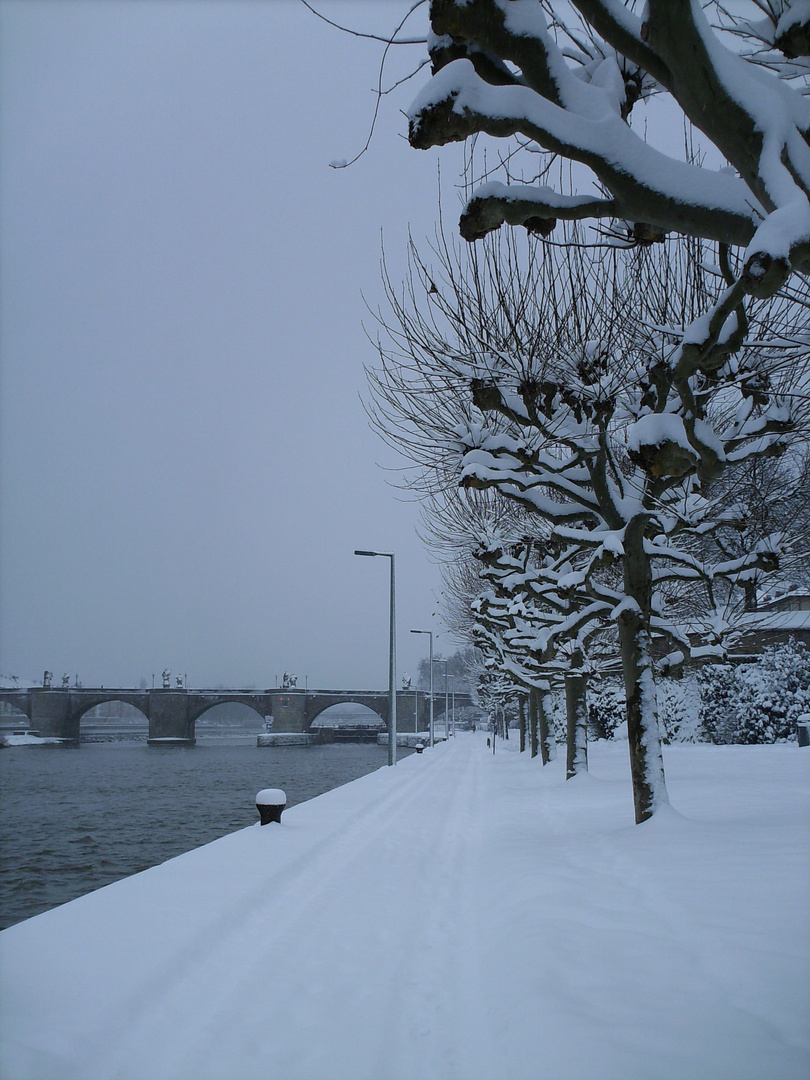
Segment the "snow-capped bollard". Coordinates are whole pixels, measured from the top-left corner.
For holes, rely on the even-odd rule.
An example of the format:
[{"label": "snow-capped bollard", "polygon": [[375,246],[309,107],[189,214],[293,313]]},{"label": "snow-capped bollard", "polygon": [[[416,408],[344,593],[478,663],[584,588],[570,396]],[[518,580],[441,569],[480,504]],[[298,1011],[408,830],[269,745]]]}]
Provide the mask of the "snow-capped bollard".
[{"label": "snow-capped bollard", "polygon": [[415,745],[415,749],[417,754],[421,754],[422,753],[424,749],[424,745],[422,743],[418,743]]},{"label": "snow-capped bollard", "polygon": [[286,795],[283,790],[267,788],[260,791],[256,796],[256,804],[260,817],[260,822],[262,826],[272,822],[280,823],[282,813],[286,805]]},{"label": "snow-capped bollard", "polygon": [[810,714],[805,713],[799,716],[796,723],[797,735],[797,742],[799,746],[810,746]]}]

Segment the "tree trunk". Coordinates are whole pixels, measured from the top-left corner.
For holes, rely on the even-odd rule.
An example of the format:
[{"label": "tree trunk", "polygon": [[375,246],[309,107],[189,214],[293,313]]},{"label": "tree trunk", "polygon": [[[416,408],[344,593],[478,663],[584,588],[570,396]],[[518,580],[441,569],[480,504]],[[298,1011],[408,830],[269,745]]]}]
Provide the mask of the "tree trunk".
[{"label": "tree trunk", "polygon": [[551,713],[551,694],[547,691],[542,693],[538,692],[538,703],[540,734],[540,749],[544,766],[556,758],[556,745],[549,727],[549,717]]},{"label": "tree trunk", "polygon": [[644,520],[633,519],[625,531],[624,585],[627,598],[634,602],[625,607],[618,620],[618,626],[626,699],[626,710],[630,761],[636,824],[650,818],[659,806],[668,802],[658,725],[656,693],[651,656],[649,622],[652,593],[652,578],[649,558],[644,549]]},{"label": "tree trunk", "polygon": [[587,755],[587,676],[579,670],[565,675],[565,688],[567,723],[567,751],[566,780],[588,770]]},{"label": "tree trunk", "polygon": [[520,724],[519,730],[520,736],[520,752],[523,753],[526,748],[526,720],[525,699],[524,695],[519,695],[518,700],[518,704]]},{"label": "tree trunk", "polygon": [[757,595],[758,591],[756,580],[745,582],[743,586],[744,596],[744,612],[756,612],[758,609],[758,599]]},{"label": "tree trunk", "polygon": [[530,754],[531,758],[536,757],[538,752],[538,720],[540,693],[536,688],[532,687],[529,696],[530,728]]}]

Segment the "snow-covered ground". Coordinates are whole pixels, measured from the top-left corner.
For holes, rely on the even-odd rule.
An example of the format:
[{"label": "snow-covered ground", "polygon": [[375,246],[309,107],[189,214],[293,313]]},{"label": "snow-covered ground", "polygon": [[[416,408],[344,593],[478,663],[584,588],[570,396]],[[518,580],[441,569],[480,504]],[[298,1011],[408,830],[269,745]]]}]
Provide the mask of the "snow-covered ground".
[{"label": "snow-covered ground", "polygon": [[545,769],[500,741],[493,756],[483,735],[464,735],[285,812],[282,824],[248,828],[0,933],[0,986],[3,1032],[0,1073],[6,1080],[104,1078],[199,1080],[477,1080],[575,1080],[805,1080],[810,1073],[810,750],[789,746],[668,747],[666,760],[672,805],[643,826],[633,826],[625,743],[591,747],[591,774],[565,784],[560,761]]}]

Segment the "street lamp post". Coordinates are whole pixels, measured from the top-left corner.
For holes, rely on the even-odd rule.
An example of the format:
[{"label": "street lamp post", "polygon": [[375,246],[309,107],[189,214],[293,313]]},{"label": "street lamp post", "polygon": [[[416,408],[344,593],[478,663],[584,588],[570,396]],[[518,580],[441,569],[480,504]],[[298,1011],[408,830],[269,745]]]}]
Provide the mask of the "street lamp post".
[{"label": "street lamp post", "polygon": [[449,714],[448,687],[448,660],[437,658],[433,663],[444,664],[445,670],[445,708],[444,712],[445,740],[449,739]]},{"label": "street lamp post", "polygon": [[452,728],[451,728],[453,737],[455,737],[455,695],[454,684],[455,676],[450,674],[449,678],[451,681],[451,716]]},{"label": "street lamp post", "polygon": [[389,738],[388,761],[389,766],[396,765],[397,752],[396,739],[397,732],[396,717],[396,626],[395,603],[395,554],[391,552],[383,552],[360,550],[355,550],[354,554],[359,556],[376,557],[386,557],[390,559],[390,622],[389,645],[389,719],[388,728]]},{"label": "street lamp post", "polygon": [[411,629],[411,633],[428,634],[430,639],[429,669],[430,673],[429,684],[429,743],[430,747],[434,747],[434,727],[433,680],[433,632],[428,630]]}]

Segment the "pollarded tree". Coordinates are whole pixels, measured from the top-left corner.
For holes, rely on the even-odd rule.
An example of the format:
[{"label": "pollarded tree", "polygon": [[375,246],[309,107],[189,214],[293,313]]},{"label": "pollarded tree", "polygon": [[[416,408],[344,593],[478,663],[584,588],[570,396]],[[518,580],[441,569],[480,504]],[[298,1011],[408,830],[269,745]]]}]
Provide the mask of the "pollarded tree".
[{"label": "pollarded tree", "polygon": [[[657,635],[673,643],[661,666],[673,668],[687,658],[723,657],[722,612],[715,601],[720,583],[733,584],[751,568],[774,569],[778,559],[772,538],[765,538],[736,558],[707,562],[702,540],[733,514],[720,515],[705,491],[711,481],[746,460],[781,451],[796,420],[783,384],[795,380],[808,329],[796,327],[795,312],[777,302],[744,310],[732,290],[692,334],[684,331],[704,307],[708,290],[703,251],[673,242],[631,256],[588,254],[570,236],[564,259],[558,247],[530,248],[522,266],[512,241],[468,249],[467,261],[439,247],[438,266],[428,266],[413,249],[409,285],[403,297],[388,289],[395,322],[381,351],[382,367],[372,374],[378,430],[427,468],[423,482],[445,483],[454,470],[461,485],[499,491],[548,523],[552,549],[564,557],[551,563],[547,594],[571,604],[563,630],[580,634],[611,624],[618,634],[624,678],[636,821],[647,819],[666,798],[656,712],[652,640]],[[694,644],[695,629],[667,616],[667,600],[698,589],[703,592],[704,636]],[[554,632],[554,617],[525,628],[521,641],[542,657]],[[756,329],[757,350],[741,349],[749,324]],[[734,276],[725,256],[724,273]]]},{"label": "pollarded tree", "polygon": [[577,554],[569,549],[550,554],[550,529],[543,519],[493,489],[481,491],[469,488],[430,497],[423,506],[422,537],[445,564],[443,595],[446,621],[453,631],[480,649],[490,669],[505,672],[516,685],[525,689],[530,713],[532,757],[539,752],[544,766],[556,755],[547,715],[551,680],[565,685],[567,728],[567,777],[587,770],[587,680],[596,653],[588,647],[597,630],[589,616],[590,604],[585,600],[586,615],[582,618],[572,591],[559,592],[560,573],[570,571],[570,559]]},{"label": "pollarded tree", "polygon": [[528,631],[539,632],[554,615],[553,610],[539,605],[532,592],[532,583],[536,580],[535,541],[525,536],[513,543],[491,536],[476,546],[474,554],[482,587],[471,606],[474,636],[482,648],[527,691],[531,732],[531,757],[536,756],[539,750],[544,766],[555,756],[554,742],[549,729],[547,703],[553,677],[567,678],[581,693],[570,696],[567,771],[569,777],[587,769],[587,748],[576,720],[584,711],[585,680],[577,657],[563,656],[561,648],[549,646],[542,654],[522,640]]},{"label": "pollarded tree", "polygon": [[[648,277],[646,296],[635,301],[645,310],[641,322],[627,321],[634,333],[577,342],[562,370],[548,363],[527,378],[525,371],[471,376],[472,398],[484,412],[510,416],[523,438],[473,425],[462,436],[464,482],[496,487],[554,520],[556,538],[579,551],[558,589],[574,595],[573,616],[578,622],[611,620],[617,627],[623,667],[636,818],[643,821],[665,797],[657,724],[651,643],[657,634],[671,638],[675,649],[668,658],[673,665],[686,658],[723,655],[716,591],[722,581],[733,586],[749,572],[775,569],[777,552],[770,537],[732,557],[710,563],[700,553],[700,540],[719,525],[702,490],[728,466],[779,448],[792,423],[787,401],[774,394],[765,369],[752,354],[739,363],[731,333],[718,332],[713,346],[704,352],[701,367],[688,368],[682,347],[672,342],[687,319],[672,316],[669,288],[656,291]],[[710,634],[697,649],[687,627],[666,615],[664,601],[700,585]],[[620,589],[604,579],[604,565],[614,561],[622,568]],[[694,258],[684,266],[686,295],[695,288],[687,279],[698,270]],[[668,328],[669,340],[648,336],[652,325]],[[667,276],[673,264],[660,264]]]},{"label": "pollarded tree", "polygon": [[[549,691],[548,672],[537,660],[536,655],[518,643],[510,644],[507,636],[515,630],[515,619],[519,617],[521,629],[525,629],[532,600],[524,585],[535,576],[527,566],[537,542],[526,534],[539,523],[536,517],[495,491],[455,490],[428,497],[423,506],[422,538],[444,563],[442,596],[445,623],[456,638],[469,642],[480,655],[490,694],[497,684],[492,677],[499,672],[508,675],[510,688],[521,687],[526,693],[518,696],[522,717],[527,703],[531,724],[531,757],[539,752],[545,765],[555,754],[544,705]],[[578,765],[585,754],[572,756]],[[520,561],[519,550],[526,556]]]}]

